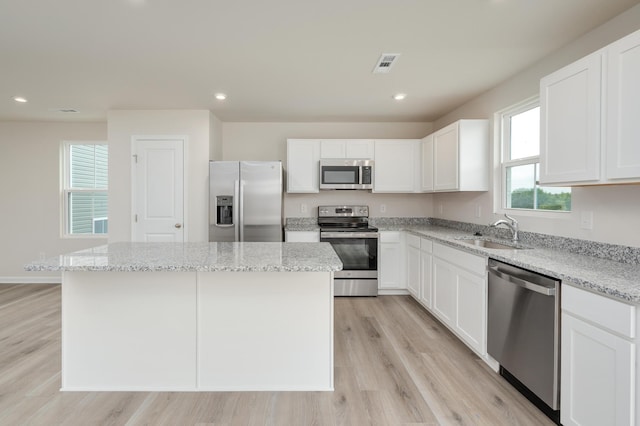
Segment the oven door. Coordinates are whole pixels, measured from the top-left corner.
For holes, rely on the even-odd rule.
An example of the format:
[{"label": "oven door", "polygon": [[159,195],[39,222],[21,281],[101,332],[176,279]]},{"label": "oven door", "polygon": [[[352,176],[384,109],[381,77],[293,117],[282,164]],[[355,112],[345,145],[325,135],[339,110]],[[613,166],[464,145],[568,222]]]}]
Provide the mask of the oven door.
[{"label": "oven door", "polygon": [[343,264],[343,270],[335,273],[335,278],[354,278],[377,279],[377,270],[378,232],[321,232],[321,241],[330,243],[336,252]]},{"label": "oven door", "polygon": [[361,189],[361,167],[357,165],[321,165],[320,180],[320,189]]}]

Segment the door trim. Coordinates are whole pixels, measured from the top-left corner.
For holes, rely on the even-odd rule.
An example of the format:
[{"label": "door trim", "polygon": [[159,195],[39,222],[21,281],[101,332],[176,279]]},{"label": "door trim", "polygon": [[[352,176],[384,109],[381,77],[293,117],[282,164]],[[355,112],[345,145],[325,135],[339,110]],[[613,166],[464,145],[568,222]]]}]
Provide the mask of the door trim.
[{"label": "door trim", "polygon": [[136,206],[136,160],[136,146],[137,142],[150,141],[157,141],[182,140],[183,165],[183,186],[182,190],[183,194],[183,242],[189,242],[188,225],[188,186],[187,160],[188,150],[188,135],[132,135],[131,139],[130,154],[130,159],[131,163],[130,168],[131,178],[130,195],[131,199],[130,222],[130,240],[135,241],[136,222],[135,218]]}]

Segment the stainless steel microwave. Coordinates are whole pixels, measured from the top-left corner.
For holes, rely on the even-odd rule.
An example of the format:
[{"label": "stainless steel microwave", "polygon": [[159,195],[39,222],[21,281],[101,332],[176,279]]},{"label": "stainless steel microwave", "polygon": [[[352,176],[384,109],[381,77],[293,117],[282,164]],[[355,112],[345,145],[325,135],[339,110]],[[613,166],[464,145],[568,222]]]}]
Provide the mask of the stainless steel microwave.
[{"label": "stainless steel microwave", "polygon": [[332,189],[373,189],[373,169],[374,161],[365,159],[324,159],[320,161],[320,184],[319,188],[323,190]]}]

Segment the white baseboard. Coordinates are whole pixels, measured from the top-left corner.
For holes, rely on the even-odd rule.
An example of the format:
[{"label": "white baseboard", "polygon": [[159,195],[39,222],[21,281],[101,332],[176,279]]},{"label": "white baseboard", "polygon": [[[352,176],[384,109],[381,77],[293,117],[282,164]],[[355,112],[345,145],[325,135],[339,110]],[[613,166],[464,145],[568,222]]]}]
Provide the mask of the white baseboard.
[{"label": "white baseboard", "polygon": [[13,277],[9,276],[0,276],[0,284],[61,284],[61,276],[17,276]]}]

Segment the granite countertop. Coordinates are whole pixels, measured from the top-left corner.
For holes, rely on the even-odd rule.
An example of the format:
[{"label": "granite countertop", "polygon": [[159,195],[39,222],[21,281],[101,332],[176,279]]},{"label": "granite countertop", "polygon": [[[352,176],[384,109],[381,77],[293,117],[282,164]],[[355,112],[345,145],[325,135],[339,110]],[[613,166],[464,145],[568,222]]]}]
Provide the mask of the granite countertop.
[{"label": "granite countertop", "polygon": [[101,246],[55,257],[46,260],[33,262],[25,266],[26,271],[105,271],[128,272],[161,271],[216,271],[249,272],[257,271],[272,272],[325,272],[342,270],[342,263],[329,243],[235,242],[201,243],[163,243],[121,242]]},{"label": "granite countertop", "polygon": [[286,231],[319,231],[319,227],[317,223],[317,218],[287,218],[286,223],[284,229]]},{"label": "granite countertop", "polygon": [[480,238],[510,244],[510,241],[491,237],[474,237],[472,233],[466,231],[439,226],[428,225],[383,228],[379,230],[402,230],[418,236],[430,238],[434,241],[472,253],[501,261],[562,280],[562,283],[580,287],[618,299],[640,305],[640,265],[624,263],[570,252],[563,250],[524,244],[518,244],[522,249],[513,250],[493,249],[471,245],[462,241],[466,239]]},{"label": "granite countertop", "polygon": [[[559,279],[565,284],[576,286],[620,300],[640,305],[640,248],[619,246],[596,242],[531,233],[521,231],[522,249],[514,250],[493,249],[470,245],[462,240],[476,238],[473,233],[480,230],[484,235],[478,238],[511,244],[509,240],[491,235],[495,232],[504,237],[509,232],[504,229],[490,229],[486,226],[428,218],[390,218],[370,218],[370,224],[377,227],[381,232],[390,231],[403,231],[472,253],[501,261]],[[318,230],[313,218],[288,218],[287,229],[291,231],[305,231]]]}]

